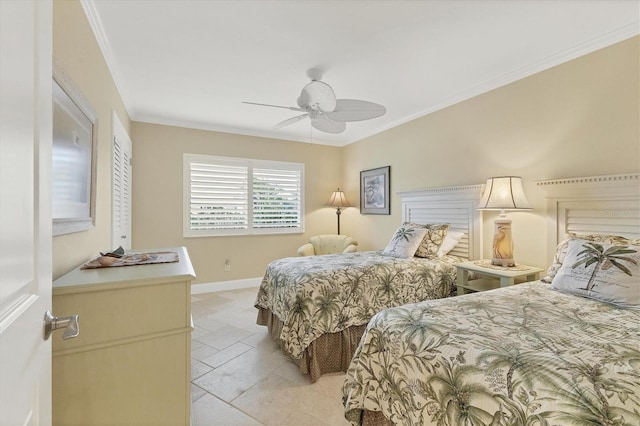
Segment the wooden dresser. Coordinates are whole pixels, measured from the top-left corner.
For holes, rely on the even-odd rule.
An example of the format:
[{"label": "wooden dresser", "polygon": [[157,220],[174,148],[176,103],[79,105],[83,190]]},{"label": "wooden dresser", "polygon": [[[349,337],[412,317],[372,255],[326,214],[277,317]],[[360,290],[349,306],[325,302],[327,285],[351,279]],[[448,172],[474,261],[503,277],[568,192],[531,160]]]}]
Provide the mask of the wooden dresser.
[{"label": "wooden dresser", "polygon": [[164,425],[190,425],[190,359],[192,323],[190,298],[191,282],[196,277],[185,247],[136,250],[131,252],[149,252],[172,251],[178,253],[180,262],[83,270],[77,268],[53,282],[53,312],[57,317],[79,314],[80,336],[62,341],[62,331],[55,331],[52,336],[53,344],[52,382],[53,423],[57,425],[126,425],[141,424]]}]

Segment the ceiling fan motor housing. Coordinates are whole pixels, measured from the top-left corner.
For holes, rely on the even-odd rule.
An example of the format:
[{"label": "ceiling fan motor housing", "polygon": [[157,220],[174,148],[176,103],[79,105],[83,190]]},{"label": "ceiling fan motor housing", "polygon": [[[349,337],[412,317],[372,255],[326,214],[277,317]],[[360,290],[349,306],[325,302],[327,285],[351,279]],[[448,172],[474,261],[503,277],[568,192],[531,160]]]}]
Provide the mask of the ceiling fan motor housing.
[{"label": "ceiling fan motor housing", "polygon": [[327,84],[321,81],[312,81],[303,88],[300,95],[297,100],[298,106],[306,110],[310,109],[325,112],[331,112],[335,110],[337,104],[335,94],[332,88]]}]

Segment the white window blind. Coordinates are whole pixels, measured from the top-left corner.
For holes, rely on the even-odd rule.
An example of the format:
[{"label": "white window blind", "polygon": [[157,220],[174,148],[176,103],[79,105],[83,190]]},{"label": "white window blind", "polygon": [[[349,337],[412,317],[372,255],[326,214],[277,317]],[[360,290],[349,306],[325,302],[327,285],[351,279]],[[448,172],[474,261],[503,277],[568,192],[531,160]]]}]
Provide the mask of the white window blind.
[{"label": "white window blind", "polygon": [[304,165],[299,163],[280,162],[188,154],[184,154],[184,236],[244,235],[251,234],[284,233],[304,232],[303,218],[303,179]]},{"label": "white window blind", "polygon": [[131,248],[131,179],[132,175],[131,156],[131,141],[124,128],[117,117],[114,112],[113,117],[113,131],[112,184],[112,249],[116,249],[119,245],[126,249]]}]

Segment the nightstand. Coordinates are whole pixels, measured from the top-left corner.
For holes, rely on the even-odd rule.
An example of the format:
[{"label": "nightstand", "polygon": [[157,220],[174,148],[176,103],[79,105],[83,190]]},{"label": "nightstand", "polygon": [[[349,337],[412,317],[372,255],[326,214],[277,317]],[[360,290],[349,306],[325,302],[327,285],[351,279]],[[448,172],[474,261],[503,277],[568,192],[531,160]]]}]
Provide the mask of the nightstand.
[{"label": "nightstand", "polygon": [[[525,277],[527,281],[531,281],[538,280],[543,269],[527,265],[517,264],[513,267],[504,267],[492,265],[490,260],[475,260],[455,264],[457,271],[457,282],[458,296],[470,292],[484,291],[501,287],[506,287],[515,284],[515,279]],[[480,277],[469,281],[469,272],[473,272]]]}]

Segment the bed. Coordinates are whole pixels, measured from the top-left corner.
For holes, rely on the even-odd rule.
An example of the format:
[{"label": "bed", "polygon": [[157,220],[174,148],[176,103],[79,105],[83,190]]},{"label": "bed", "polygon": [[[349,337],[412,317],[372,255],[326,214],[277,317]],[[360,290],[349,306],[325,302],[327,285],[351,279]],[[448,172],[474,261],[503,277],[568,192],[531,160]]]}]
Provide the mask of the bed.
[{"label": "bed", "polygon": [[451,187],[426,189],[399,193],[402,201],[402,223],[432,224],[437,223],[449,223],[448,232],[458,232],[461,236],[455,246],[446,256],[425,258],[413,257],[407,258],[388,256],[379,251],[369,251],[352,253],[279,259],[269,264],[257,295],[255,306],[258,310],[257,324],[268,326],[269,333],[280,345],[284,353],[290,356],[299,367],[301,373],[309,375],[312,381],[316,381],[322,374],[345,371],[359,342],[366,325],[374,314],[386,308],[424,300],[448,297],[452,295],[455,288],[455,262],[472,258],[479,248],[480,223],[477,208],[481,184]]},{"label": "bed", "polygon": [[[605,277],[598,276],[599,292],[591,293],[582,284],[571,291],[562,284],[588,273],[577,267],[580,251],[598,249],[616,254],[616,263],[625,264],[636,274],[639,261],[637,246],[640,236],[639,174],[545,181],[537,184],[547,191],[549,221],[549,256],[555,254],[547,282],[538,281],[490,291],[396,307],[378,313],[369,322],[346,374],[343,391],[346,418],[353,424],[378,425],[636,425],[640,423],[640,282],[637,275],[610,275],[618,267],[610,265],[603,273],[615,284],[604,288]],[[614,300],[608,292],[610,288],[627,291],[626,299]],[[603,233],[628,237],[622,244],[621,237],[603,237]]]}]

